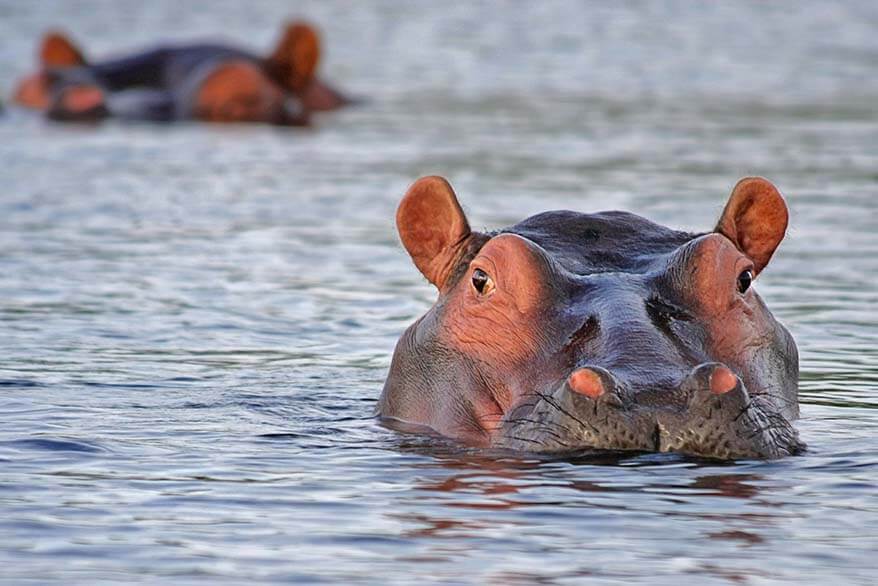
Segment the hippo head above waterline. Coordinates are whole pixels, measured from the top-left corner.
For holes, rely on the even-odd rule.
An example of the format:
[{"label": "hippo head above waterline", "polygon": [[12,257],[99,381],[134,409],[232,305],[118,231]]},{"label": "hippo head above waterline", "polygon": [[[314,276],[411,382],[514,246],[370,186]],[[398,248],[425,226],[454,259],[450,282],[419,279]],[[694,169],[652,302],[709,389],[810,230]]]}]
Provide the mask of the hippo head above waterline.
[{"label": "hippo head above waterline", "polygon": [[472,445],[543,453],[596,449],[674,452],[717,458],[777,458],[804,449],[791,423],[798,415],[798,356],[792,336],[772,316],[753,286],[785,234],[789,214],[782,196],[767,179],[746,177],[736,185],[714,231],[700,234],[672,230],[630,213],[614,211],[591,214],[551,210],[490,234],[472,231],[450,185],[439,176],[419,179],[404,196],[396,216],[400,239],[420,272],[439,290],[434,306],[405,331],[398,343],[376,413],[391,427],[437,433]]}]

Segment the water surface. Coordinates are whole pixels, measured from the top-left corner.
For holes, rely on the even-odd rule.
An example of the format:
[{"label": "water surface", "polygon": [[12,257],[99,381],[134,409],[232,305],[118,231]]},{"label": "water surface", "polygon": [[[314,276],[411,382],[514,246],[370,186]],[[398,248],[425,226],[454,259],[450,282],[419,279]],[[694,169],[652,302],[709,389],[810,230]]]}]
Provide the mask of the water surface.
[{"label": "water surface", "polygon": [[[878,235],[878,11],[874,2],[697,4],[685,3],[473,3],[453,8],[440,3],[212,2],[210,9],[172,1],[39,2],[0,1],[0,88],[30,69],[36,37],[46,26],[62,24],[94,55],[162,40],[221,35],[252,47],[268,47],[285,16],[306,14],[326,31],[326,76],[370,102],[360,108],[321,118],[313,131],[198,126],[57,127],[10,108],[0,125],[0,581],[7,583],[221,583],[265,582],[418,583],[873,584],[878,578],[874,554],[878,546]],[[371,418],[396,338],[436,297],[396,242],[392,215],[409,182],[431,172],[451,178],[475,227],[498,228],[545,209],[627,209],[680,229],[710,229],[738,177],[763,174],[779,184],[791,208],[790,233],[756,287],[798,341],[801,357],[802,437],[810,447],[804,456],[777,461],[720,463],[668,455],[622,455],[559,460],[502,456],[384,430]]]}]

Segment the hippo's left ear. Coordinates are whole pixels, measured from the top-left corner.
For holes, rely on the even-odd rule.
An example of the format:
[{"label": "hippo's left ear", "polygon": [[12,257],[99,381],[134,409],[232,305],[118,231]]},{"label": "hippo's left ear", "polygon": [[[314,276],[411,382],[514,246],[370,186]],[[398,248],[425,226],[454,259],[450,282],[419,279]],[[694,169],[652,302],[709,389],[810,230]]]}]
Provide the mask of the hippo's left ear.
[{"label": "hippo's left ear", "polygon": [[39,59],[41,66],[45,67],[58,68],[80,66],[86,65],[86,60],[82,52],[68,36],[59,31],[49,31],[44,36],[41,42],[39,52]]},{"label": "hippo's left ear", "polygon": [[745,254],[754,261],[756,273],[760,273],[768,263],[775,250],[785,235],[788,222],[788,210],[783,198],[775,186],[766,179],[759,177],[748,177],[739,181],[734,189],[714,231],[727,237]]},{"label": "hippo's left ear", "polygon": [[396,216],[397,229],[403,244],[416,266],[425,277],[441,291],[456,268],[456,261],[472,233],[464,213],[450,184],[443,177],[429,176],[417,180],[409,189],[399,205]]}]

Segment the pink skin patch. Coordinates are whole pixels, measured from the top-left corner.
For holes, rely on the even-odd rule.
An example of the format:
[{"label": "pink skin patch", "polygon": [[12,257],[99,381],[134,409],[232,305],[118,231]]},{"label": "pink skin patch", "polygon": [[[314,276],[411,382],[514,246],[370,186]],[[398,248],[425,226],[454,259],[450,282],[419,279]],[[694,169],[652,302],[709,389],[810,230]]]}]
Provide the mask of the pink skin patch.
[{"label": "pink skin patch", "polygon": [[599,375],[593,371],[587,368],[582,368],[573,372],[568,378],[568,384],[573,391],[597,400],[604,392],[603,384]]},{"label": "pink skin patch", "polygon": [[230,61],[217,66],[203,82],[195,98],[195,110],[197,118],[205,121],[220,122],[271,121],[280,109],[283,101],[283,94],[255,65],[242,61]]},{"label": "pink skin patch", "polygon": [[14,100],[17,104],[27,108],[38,109],[44,109],[48,107],[49,103],[49,98],[46,80],[46,76],[41,73],[37,73],[23,79],[20,83],[14,95]]},{"label": "pink skin patch", "polygon": [[710,377],[710,389],[713,394],[723,394],[732,390],[737,386],[738,380],[736,376],[726,367],[722,366],[718,366],[714,370]]},{"label": "pink skin patch", "polygon": [[78,113],[87,112],[97,108],[104,104],[104,93],[98,88],[90,86],[74,86],[65,91],[62,100],[64,110],[71,112]]}]

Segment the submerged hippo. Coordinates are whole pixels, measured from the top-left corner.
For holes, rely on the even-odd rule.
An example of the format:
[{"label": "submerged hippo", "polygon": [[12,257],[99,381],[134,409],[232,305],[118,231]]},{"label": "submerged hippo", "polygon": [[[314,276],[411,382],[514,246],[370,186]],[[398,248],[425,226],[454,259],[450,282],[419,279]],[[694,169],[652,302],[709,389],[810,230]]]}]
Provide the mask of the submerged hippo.
[{"label": "submerged hippo", "polygon": [[418,179],[403,198],[396,219],[401,240],[417,268],[440,292],[433,307],[405,331],[397,345],[376,413],[393,428],[437,432],[470,445],[538,452],[574,451],[588,448],[675,452],[719,458],[775,458],[795,453],[804,448],[790,422],[798,417],[798,359],[796,345],[787,330],[776,321],[752,286],[784,236],[789,214],[779,191],[765,178],[745,178],[736,185],[713,232],[691,233],[671,229],[621,210],[588,214],[556,210],[535,215],[509,228],[489,233],[473,233],[450,185],[440,177]]},{"label": "submerged hippo", "polygon": [[158,121],[197,120],[216,122],[260,122],[284,125],[307,124],[309,112],[336,109],[348,103],[347,99],[317,78],[316,71],[320,54],[320,40],[313,27],[297,21],[287,25],[275,49],[265,57],[229,45],[204,43],[164,46],[103,61],[89,62],[78,47],[62,33],[54,32],[45,35],[39,49],[40,71],[25,78],[18,86],[13,98],[20,105],[45,111],[49,118],[68,121],[96,120],[110,116],[125,119]]}]

